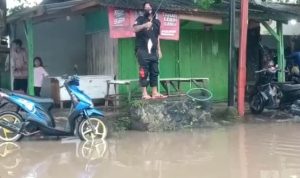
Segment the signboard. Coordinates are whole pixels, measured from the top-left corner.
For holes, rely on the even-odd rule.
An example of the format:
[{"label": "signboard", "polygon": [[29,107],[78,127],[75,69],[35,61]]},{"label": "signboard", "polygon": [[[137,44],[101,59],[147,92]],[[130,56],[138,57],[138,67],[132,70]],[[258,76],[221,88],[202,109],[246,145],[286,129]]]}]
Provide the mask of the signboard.
[{"label": "signboard", "polygon": [[132,24],[131,17],[132,16],[130,10],[120,9],[110,8],[108,9],[109,17],[109,18],[110,38],[127,38],[134,37],[135,35]]},{"label": "signboard", "polygon": [[171,40],[179,40],[179,31],[180,23],[179,16],[176,14],[174,14],[166,13],[163,12],[158,15],[158,19],[160,20],[161,24],[161,30],[160,39]]}]

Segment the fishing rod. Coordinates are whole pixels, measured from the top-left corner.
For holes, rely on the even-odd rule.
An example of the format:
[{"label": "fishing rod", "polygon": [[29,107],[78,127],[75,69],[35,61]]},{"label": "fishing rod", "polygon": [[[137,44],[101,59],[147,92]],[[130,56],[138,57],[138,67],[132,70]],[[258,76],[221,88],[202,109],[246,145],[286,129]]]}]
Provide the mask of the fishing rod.
[{"label": "fishing rod", "polygon": [[164,0],[161,0],[161,1],[158,7],[154,13],[153,16],[154,18],[157,14],[157,13],[161,6]]},{"label": "fishing rod", "polygon": [[[161,1],[158,7],[154,13],[152,17],[151,21],[152,23],[153,18],[155,18],[158,12],[161,7],[162,4],[164,0],[161,0]],[[159,94],[160,92],[160,87],[159,83],[161,82],[158,82],[158,88],[157,87]],[[158,74],[158,81],[160,80],[160,76]],[[158,68],[160,68],[159,62],[158,64]]]},{"label": "fishing rod", "polygon": [[[152,18],[150,20],[151,23],[156,16],[164,0],[161,0],[159,5],[158,8],[157,8],[152,16]],[[149,29],[148,28],[148,30],[149,30]]]}]

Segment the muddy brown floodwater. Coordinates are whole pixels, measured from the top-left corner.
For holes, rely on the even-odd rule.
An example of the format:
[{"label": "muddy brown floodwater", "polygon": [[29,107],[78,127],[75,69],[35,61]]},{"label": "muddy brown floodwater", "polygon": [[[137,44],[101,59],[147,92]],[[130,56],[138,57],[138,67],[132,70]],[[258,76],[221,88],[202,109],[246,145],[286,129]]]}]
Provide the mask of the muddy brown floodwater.
[{"label": "muddy brown floodwater", "polygon": [[18,143],[0,143],[0,178],[88,178],[93,177],[102,178],[296,178],[300,177],[300,123],[249,123],[247,124],[238,124],[221,128],[162,133],[129,132],[125,132],[119,136],[112,137],[105,142],[84,143],[74,139],[50,140],[44,141],[40,139],[26,139]]}]

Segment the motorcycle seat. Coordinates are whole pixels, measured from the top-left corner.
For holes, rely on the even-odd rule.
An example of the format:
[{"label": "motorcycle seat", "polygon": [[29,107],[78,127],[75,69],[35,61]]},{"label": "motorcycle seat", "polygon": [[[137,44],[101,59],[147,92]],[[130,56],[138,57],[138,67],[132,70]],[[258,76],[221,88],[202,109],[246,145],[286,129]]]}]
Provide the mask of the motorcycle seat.
[{"label": "motorcycle seat", "polygon": [[292,91],[300,90],[300,84],[285,84],[282,86],[282,90],[287,92]]},{"label": "motorcycle seat", "polygon": [[13,92],[13,96],[14,95],[21,98],[32,101],[33,102],[40,104],[40,105],[49,110],[54,104],[54,103],[53,99],[49,98],[43,98],[31,96],[23,94]]}]

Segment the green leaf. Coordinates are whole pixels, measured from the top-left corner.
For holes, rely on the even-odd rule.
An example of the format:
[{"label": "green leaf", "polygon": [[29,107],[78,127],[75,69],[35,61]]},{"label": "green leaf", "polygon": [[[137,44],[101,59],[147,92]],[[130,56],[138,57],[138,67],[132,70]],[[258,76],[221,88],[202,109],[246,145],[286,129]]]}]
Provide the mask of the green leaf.
[{"label": "green leaf", "polygon": [[199,7],[205,9],[209,9],[211,6],[212,5],[217,2],[215,1],[217,0],[196,0],[196,2],[194,1]]}]

